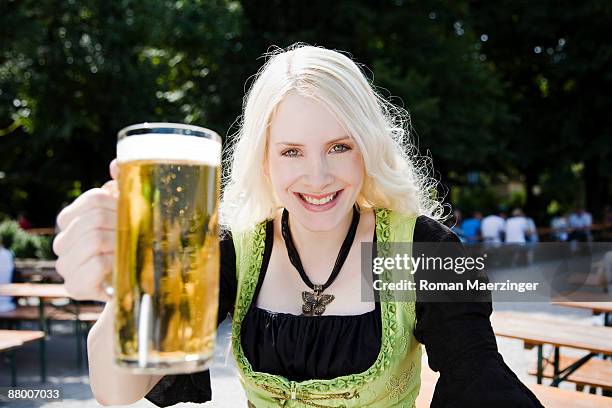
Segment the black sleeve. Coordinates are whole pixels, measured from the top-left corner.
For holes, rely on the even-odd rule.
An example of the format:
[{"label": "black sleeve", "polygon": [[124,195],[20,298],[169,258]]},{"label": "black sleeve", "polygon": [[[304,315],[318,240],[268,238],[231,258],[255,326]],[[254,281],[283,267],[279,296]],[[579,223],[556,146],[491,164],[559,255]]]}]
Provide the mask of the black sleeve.
[{"label": "black sleeve", "polygon": [[[145,397],[155,405],[161,407],[171,406],[181,402],[189,402],[202,403],[212,400],[212,394],[209,369],[204,371],[189,374],[169,375],[164,376],[151,390]],[[218,317],[218,324],[224,321],[227,316],[233,312],[237,288],[235,253],[233,242],[230,234],[220,240],[220,283]]]},{"label": "black sleeve", "polygon": [[[518,378],[505,363],[498,350],[494,333],[490,321],[492,306],[491,301],[458,302],[427,302],[419,301],[420,296],[417,290],[416,315],[417,321],[414,335],[418,341],[425,345],[431,369],[440,373],[431,404],[432,408],[451,407],[491,406],[500,407],[543,407],[535,396]],[[422,216],[417,219],[414,236],[414,242],[453,242],[463,249],[457,236],[445,226],[429,218]]]}]

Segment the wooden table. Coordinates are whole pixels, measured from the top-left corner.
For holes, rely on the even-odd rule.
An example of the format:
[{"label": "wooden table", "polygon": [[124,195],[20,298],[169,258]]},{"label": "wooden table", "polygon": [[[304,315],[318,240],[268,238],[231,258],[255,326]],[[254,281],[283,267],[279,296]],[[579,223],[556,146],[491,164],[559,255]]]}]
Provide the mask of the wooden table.
[{"label": "wooden table", "polygon": [[12,284],[4,284],[0,285],[0,296],[28,297],[47,298],[70,298],[63,284],[50,284],[28,283],[14,283]]},{"label": "wooden table", "polygon": [[553,302],[552,304],[560,306],[585,309],[591,310],[595,314],[604,313],[604,326],[612,326],[612,321],[610,318],[612,311],[612,302],[592,302]]},{"label": "wooden table", "polygon": [[61,282],[64,280],[55,269],[56,260],[19,259],[15,259],[15,273],[22,279],[29,281],[36,278],[42,278],[43,280],[55,282]]},{"label": "wooden table", "polygon": [[39,321],[41,329],[46,333],[48,332],[46,325],[44,303],[46,299],[59,298],[70,298],[63,284],[47,284],[25,283],[14,283],[12,284],[4,284],[0,285],[0,296],[25,297],[35,297],[39,299]]},{"label": "wooden table", "polygon": [[9,356],[11,368],[11,386],[16,387],[17,368],[16,366],[15,349],[20,347],[29,342],[39,340],[41,350],[40,354],[41,364],[40,368],[41,376],[41,381],[44,382],[46,378],[45,370],[44,351],[44,332],[40,331],[10,330],[0,330],[0,352],[9,352],[11,356]]},{"label": "wooden table", "polygon": [[[4,284],[0,285],[0,296],[27,297],[35,297],[39,299],[38,305],[39,311],[39,327],[45,334],[45,338],[49,331],[47,325],[45,314],[45,308],[44,304],[46,299],[59,298],[69,298],[68,294],[63,284],[45,284],[23,283],[16,283],[12,284]],[[41,350],[43,363],[41,369],[43,383],[46,379],[46,357],[44,348]]]},{"label": "wooden table", "polygon": [[[551,385],[556,386],[592,357],[597,354],[612,355],[612,327],[590,326],[569,322],[560,322],[551,319],[510,312],[497,312],[492,315],[491,320],[494,332],[499,336],[522,340],[525,345],[538,346],[537,377],[538,384],[542,384],[543,370],[543,345],[548,344],[554,346],[554,375]],[[559,367],[559,351],[560,347],[574,348],[588,351],[590,353],[560,371]]]},{"label": "wooden table", "polygon": [[[565,408],[612,408],[612,398],[556,388],[535,384],[526,384],[529,389],[534,393],[544,407]],[[416,408],[427,408],[430,406],[439,373],[433,372],[423,361],[421,376],[421,390],[416,402]]]}]

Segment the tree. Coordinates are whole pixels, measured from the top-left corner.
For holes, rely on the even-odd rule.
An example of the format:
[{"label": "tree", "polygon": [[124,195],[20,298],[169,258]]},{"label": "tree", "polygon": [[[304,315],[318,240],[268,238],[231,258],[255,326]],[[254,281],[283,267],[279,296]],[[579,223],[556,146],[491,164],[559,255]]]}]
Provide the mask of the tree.
[{"label": "tree", "polygon": [[542,1],[529,3],[508,1],[492,3],[472,2],[470,20],[476,31],[488,35],[489,40],[482,50],[493,63],[505,82],[510,110],[519,120],[507,128],[504,137],[510,142],[512,156],[508,167],[516,169],[526,177],[528,207],[541,211],[547,203],[536,199],[533,187],[543,181],[548,189],[543,195],[577,205],[582,197],[567,197],[567,188],[559,188],[565,183],[557,181],[561,176],[572,191],[582,191],[577,185],[571,186],[574,172],[580,172],[585,186],[587,207],[595,214],[599,214],[605,200],[610,200],[609,186],[611,170],[610,162],[611,146],[609,142],[611,130],[607,97],[611,89],[610,60],[612,49],[606,37],[612,20],[612,7],[609,2],[595,0],[583,3]]},{"label": "tree", "polygon": [[[25,0],[1,2],[0,7],[0,25],[3,29],[0,47],[0,156],[0,212],[25,211],[36,224],[51,225],[60,206],[83,190],[100,184],[108,178],[107,164],[114,157],[117,131],[126,125],[146,121],[176,121],[209,125],[224,134],[224,125],[239,109],[239,98],[225,98],[225,94],[237,96],[236,69],[226,67],[221,61],[239,56],[236,40],[240,26],[240,8],[237,3],[225,1],[161,2],[152,0],[78,1],[39,2]],[[233,102],[222,106],[227,99]]]}]

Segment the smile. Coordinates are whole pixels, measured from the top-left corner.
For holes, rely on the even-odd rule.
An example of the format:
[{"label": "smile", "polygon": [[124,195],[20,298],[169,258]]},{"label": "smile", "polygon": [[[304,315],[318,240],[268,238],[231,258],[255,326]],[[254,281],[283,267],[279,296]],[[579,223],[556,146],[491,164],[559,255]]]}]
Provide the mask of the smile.
[{"label": "smile", "polygon": [[336,195],[336,192],[335,192],[321,198],[316,198],[312,196],[304,194],[300,194],[300,197],[305,201],[311,204],[318,205],[322,205],[327,203],[334,199]]},{"label": "smile", "polygon": [[308,204],[315,206],[323,206],[335,200],[339,194],[343,190],[339,190],[334,192],[319,195],[315,195],[300,193],[295,193],[302,201]]}]

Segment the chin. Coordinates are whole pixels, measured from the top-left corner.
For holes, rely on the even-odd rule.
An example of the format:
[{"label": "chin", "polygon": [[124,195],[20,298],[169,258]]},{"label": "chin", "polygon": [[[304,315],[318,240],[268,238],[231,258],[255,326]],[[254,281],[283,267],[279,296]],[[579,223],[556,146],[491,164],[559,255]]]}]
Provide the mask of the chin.
[{"label": "chin", "polygon": [[300,223],[303,227],[312,232],[327,232],[335,230],[337,228],[341,221],[340,217],[334,217],[318,215],[306,215],[304,218],[304,214],[299,214],[299,213],[294,216]]}]

